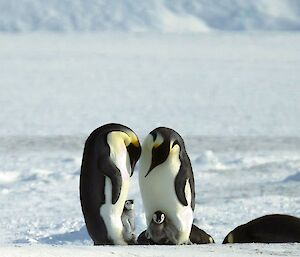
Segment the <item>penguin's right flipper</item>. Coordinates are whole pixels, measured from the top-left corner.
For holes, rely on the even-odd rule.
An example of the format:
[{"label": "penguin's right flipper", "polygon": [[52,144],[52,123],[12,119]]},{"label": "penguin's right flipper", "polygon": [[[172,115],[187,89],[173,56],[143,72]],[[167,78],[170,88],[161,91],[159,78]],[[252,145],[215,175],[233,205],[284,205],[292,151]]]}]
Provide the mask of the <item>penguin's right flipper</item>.
[{"label": "penguin's right flipper", "polygon": [[101,159],[101,165],[99,165],[101,168],[101,172],[106,176],[110,178],[112,185],[112,204],[115,204],[118,200],[120,196],[122,185],[122,178],[120,170],[117,167],[113,162],[109,160],[105,161],[105,163],[104,164],[103,159]]},{"label": "penguin's right flipper", "polygon": [[199,228],[195,225],[193,223],[190,235],[190,239],[191,243],[196,244],[205,244],[214,243],[214,239],[208,234],[203,230]]}]

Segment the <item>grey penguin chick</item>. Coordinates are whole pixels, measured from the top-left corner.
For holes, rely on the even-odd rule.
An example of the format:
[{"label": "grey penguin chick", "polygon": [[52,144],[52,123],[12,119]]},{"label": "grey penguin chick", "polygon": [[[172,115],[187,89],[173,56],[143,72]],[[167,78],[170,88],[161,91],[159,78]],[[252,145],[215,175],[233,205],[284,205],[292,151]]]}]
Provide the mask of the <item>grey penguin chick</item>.
[{"label": "grey penguin chick", "polygon": [[160,211],[156,211],[153,215],[151,222],[148,227],[145,233],[146,238],[151,240],[157,244],[176,244],[178,240],[178,232],[175,226],[172,222],[164,213]]},{"label": "grey penguin chick", "polygon": [[126,200],[124,206],[123,212],[121,218],[123,226],[123,236],[125,240],[128,244],[136,244],[135,227],[135,217],[134,204],[134,200]]},{"label": "grey penguin chick", "polygon": [[[147,229],[140,234],[136,242],[141,245],[156,245],[154,244],[163,245],[169,245],[176,244],[176,238],[178,235],[176,228],[163,212],[157,210],[153,215],[152,220],[150,224]],[[214,243],[213,238],[203,230],[199,228],[193,224],[190,235],[189,240],[186,244],[205,244]]]}]

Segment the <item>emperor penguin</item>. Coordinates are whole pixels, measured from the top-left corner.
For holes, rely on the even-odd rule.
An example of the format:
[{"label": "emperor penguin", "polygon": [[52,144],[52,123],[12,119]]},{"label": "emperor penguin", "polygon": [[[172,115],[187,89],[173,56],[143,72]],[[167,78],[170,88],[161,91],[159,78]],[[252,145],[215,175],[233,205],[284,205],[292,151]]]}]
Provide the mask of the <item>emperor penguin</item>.
[{"label": "emperor penguin", "polygon": [[[139,183],[141,194],[145,212],[147,225],[149,229],[154,214],[158,211],[162,212],[169,221],[169,223],[175,226],[176,230],[175,237],[172,233],[165,238],[173,244],[185,244],[189,243],[189,236],[191,231],[193,220],[193,213],[195,206],[195,195],[194,178],[191,163],[185,148],[184,142],[180,135],[172,129],[164,127],[158,127],[151,132],[145,139],[142,146],[142,152],[140,160]],[[156,239],[148,228],[148,234],[155,243]],[[169,230],[173,231],[173,228]]]},{"label": "emperor penguin", "polygon": [[137,136],[132,130],[122,124],[111,123],[95,129],[86,140],[83,155],[80,178],[80,197],[82,210],[88,232],[95,245],[113,244],[124,245],[128,243],[124,237],[122,220],[121,218],[123,210],[128,194],[129,183],[136,163],[141,155],[141,147]]},{"label": "emperor penguin", "polygon": [[272,214],[270,215],[266,215],[255,219],[245,224],[241,225],[237,227],[227,235],[223,241],[223,244],[232,243],[293,243],[297,242],[300,243],[300,219],[296,217],[288,215],[278,214]]},{"label": "emperor penguin", "polygon": [[121,218],[123,225],[123,235],[125,239],[126,242],[128,242],[128,244],[136,244],[135,227],[135,219],[134,204],[134,200],[126,200]]}]

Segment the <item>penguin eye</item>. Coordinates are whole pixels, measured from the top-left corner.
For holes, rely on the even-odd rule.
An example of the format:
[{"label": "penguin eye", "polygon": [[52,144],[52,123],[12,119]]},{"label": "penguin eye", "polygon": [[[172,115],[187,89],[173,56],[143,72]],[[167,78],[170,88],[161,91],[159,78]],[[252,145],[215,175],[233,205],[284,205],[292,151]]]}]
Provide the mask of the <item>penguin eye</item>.
[{"label": "penguin eye", "polygon": [[176,145],[180,145],[179,144],[178,140],[175,140],[173,143],[171,148],[172,148]]}]

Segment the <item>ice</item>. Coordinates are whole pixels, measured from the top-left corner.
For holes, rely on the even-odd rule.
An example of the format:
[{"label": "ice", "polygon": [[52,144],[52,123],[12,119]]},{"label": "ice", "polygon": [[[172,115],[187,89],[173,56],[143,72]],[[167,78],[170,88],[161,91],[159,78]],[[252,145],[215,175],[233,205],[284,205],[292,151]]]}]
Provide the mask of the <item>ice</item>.
[{"label": "ice", "polygon": [[[263,256],[299,256],[299,244],[271,245],[258,244],[226,246],[220,245],[226,234],[237,226],[265,214],[278,213],[300,216],[299,174],[300,166],[300,91],[298,82],[300,78],[300,36],[296,33],[215,33],[191,35],[135,34],[111,33],[97,34],[52,34],[44,33],[9,35],[0,34],[0,83],[1,87],[0,138],[0,251],[2,256],[40,256],[41,251],[47,256],[99,255],[178,256],[186,253],[190,256],[197,256],[201,253],[206,256],[249,256],[254,253]],[[210,246],[150,247],[94,247],[86,231],[79,200],[79,176],[84,141],[93,129],[108,122],[120,122],[136,131],[142,141],[151,130],[160,125],[168,126],[176,130],[183,136],[194,170],[196,189],[195,223],[214,237],[216,244]],[[129,197],[135,199],[137,233],[144,231],[146,224],[137,180],[139,164],[132,178]]]}]

